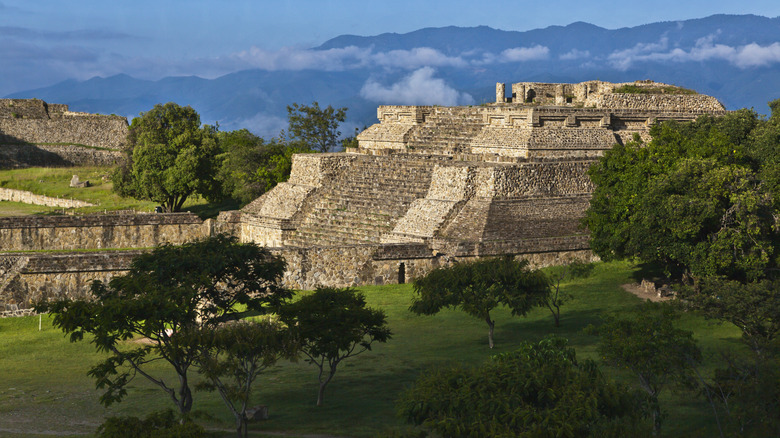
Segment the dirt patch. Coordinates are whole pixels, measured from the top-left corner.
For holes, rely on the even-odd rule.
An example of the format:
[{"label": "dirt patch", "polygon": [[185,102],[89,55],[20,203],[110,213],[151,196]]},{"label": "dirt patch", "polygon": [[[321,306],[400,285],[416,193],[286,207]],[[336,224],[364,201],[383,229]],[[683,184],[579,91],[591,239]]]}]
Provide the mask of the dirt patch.
[{"label": "dirt patch", "polygon": [[642,301],[649,300],[655,302],[666,301],[674,298],[670,296],[659,296],[658,292],[644,287],[638,283],[622,284],[621,287],[628,292],[633,294],[640,298]]}]

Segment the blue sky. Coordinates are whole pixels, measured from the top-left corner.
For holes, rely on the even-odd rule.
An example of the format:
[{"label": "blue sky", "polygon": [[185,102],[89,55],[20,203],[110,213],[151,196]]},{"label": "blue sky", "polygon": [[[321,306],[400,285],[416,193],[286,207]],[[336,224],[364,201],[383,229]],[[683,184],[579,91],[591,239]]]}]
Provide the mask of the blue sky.
[{"label": "blue sky", "polygon": [[155,79],[171,75],[194,75],[211,78],[244,68],[305,65],[306,50],[341,34],[374,35],[386,32],[404,33],[425,27],[485,25],[502,30],[526,30],[583,21],[612,29],[660,21],[670,21],[698,18],[720,13],[780,16],[780,2],[776,0],[746,1],[701,0],[625,1],[512,1],[341,0],[250,1],[246,0],[144,0],[124,1],[88,0],[0,0],[0,96],[16,91],[45,86],[70,78],[82,80],[92,77],[126,73],[138,78]]}]

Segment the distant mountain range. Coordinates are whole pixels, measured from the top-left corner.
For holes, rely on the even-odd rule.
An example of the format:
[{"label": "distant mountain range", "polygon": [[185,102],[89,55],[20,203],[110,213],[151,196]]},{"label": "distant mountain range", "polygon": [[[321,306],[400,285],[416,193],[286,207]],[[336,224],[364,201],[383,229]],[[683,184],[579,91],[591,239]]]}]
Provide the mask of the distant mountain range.
[{"label": "distant mountain range", "polygon": [[748,15],[716,15],[705,18],[609,30],[581,22],[521,32],[496,30],[485,26],[469,28],[450,27],[421,29],[410,33],[369,36],[340,35],[317,47],[295,54],[308,60],[296,69],[292,67],[273,71],[257,69],[240,71],[214,79],[191,77],[169,77],[155,81],[139,80],[126,75],[62,82],[50,87],[9,94],[13,98],[40,98],[49,102],[70,104],[71,110],[133,116],[161,102],[173,101],[196,108],[205,124],[218,121],[223,129],[247,128],[263,136],[274,136],[286,123],[286,104],[311,102],[349,108],[346,132],[376,122],[376,106],[383,104],[475,104],[494,101],[495,82],[578,82],[596,79],[618,82],[646,79],[675,84],[717,97],[729,109],[753,106],[759,113],[768,113],[767,101],[780,97],[780,19]]}]

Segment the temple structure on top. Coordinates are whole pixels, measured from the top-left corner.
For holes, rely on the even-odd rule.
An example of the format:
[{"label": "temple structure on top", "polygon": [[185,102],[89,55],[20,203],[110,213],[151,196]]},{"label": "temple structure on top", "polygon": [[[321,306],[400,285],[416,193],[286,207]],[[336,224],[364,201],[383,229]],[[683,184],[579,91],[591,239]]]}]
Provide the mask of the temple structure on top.
[{"label": "temple structure on top", "polygon": [[[371,246],[370,260],[393,260],[392,266],[404,266],[406,279],[448,260],[516,253],[545,265],[572,256],[589,257],[588,236],[580,224],[593,188],[586,171],[593,162],[616,143],[625,143],[636,134],[647,139],[650,126],[666,120],[690,121],[703,114],[724,114],[724,108],[715,98],[670,85],[646,81],[619,84],[591,81],[577,84],[513,83],[508,97],[504,83],[496,85],[496,103],[464,107],[416,106],[380,106],[377,111],[378,122],[358,135],[359,146],[343,153],[295,155],[291,178],[242,209],[230,219],[243,240],[280,248],[333,248],[351,245]],[[357,275],[358,281],[341,283],[394,283],[400,276],[367,268],[373,278]],[[323,285],[331,282],[323,275]],[[355,265],[366,266],[366,259]],[[410,274],[409,267],[420,267]]]}]

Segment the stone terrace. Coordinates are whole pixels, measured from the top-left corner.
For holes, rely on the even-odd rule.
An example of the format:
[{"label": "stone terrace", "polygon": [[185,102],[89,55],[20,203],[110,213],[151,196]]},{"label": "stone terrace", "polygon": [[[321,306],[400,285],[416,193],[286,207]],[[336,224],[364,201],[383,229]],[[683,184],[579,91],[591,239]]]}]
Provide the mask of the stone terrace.
[{"label": "stone terrace", "polygon": [[315,203],[305,212],[300,224],[287,241],[287,245],[302,247],[315,245],[330,246],[349,244],[379,243],[382,236],[391,231],[396,222],[406,211],[414,200],[426,196],[433,168],[425,160],[400,156],[380,157],[364,156],[351,163],[350,169],[355,171],[344,171],[324,187]]}]

